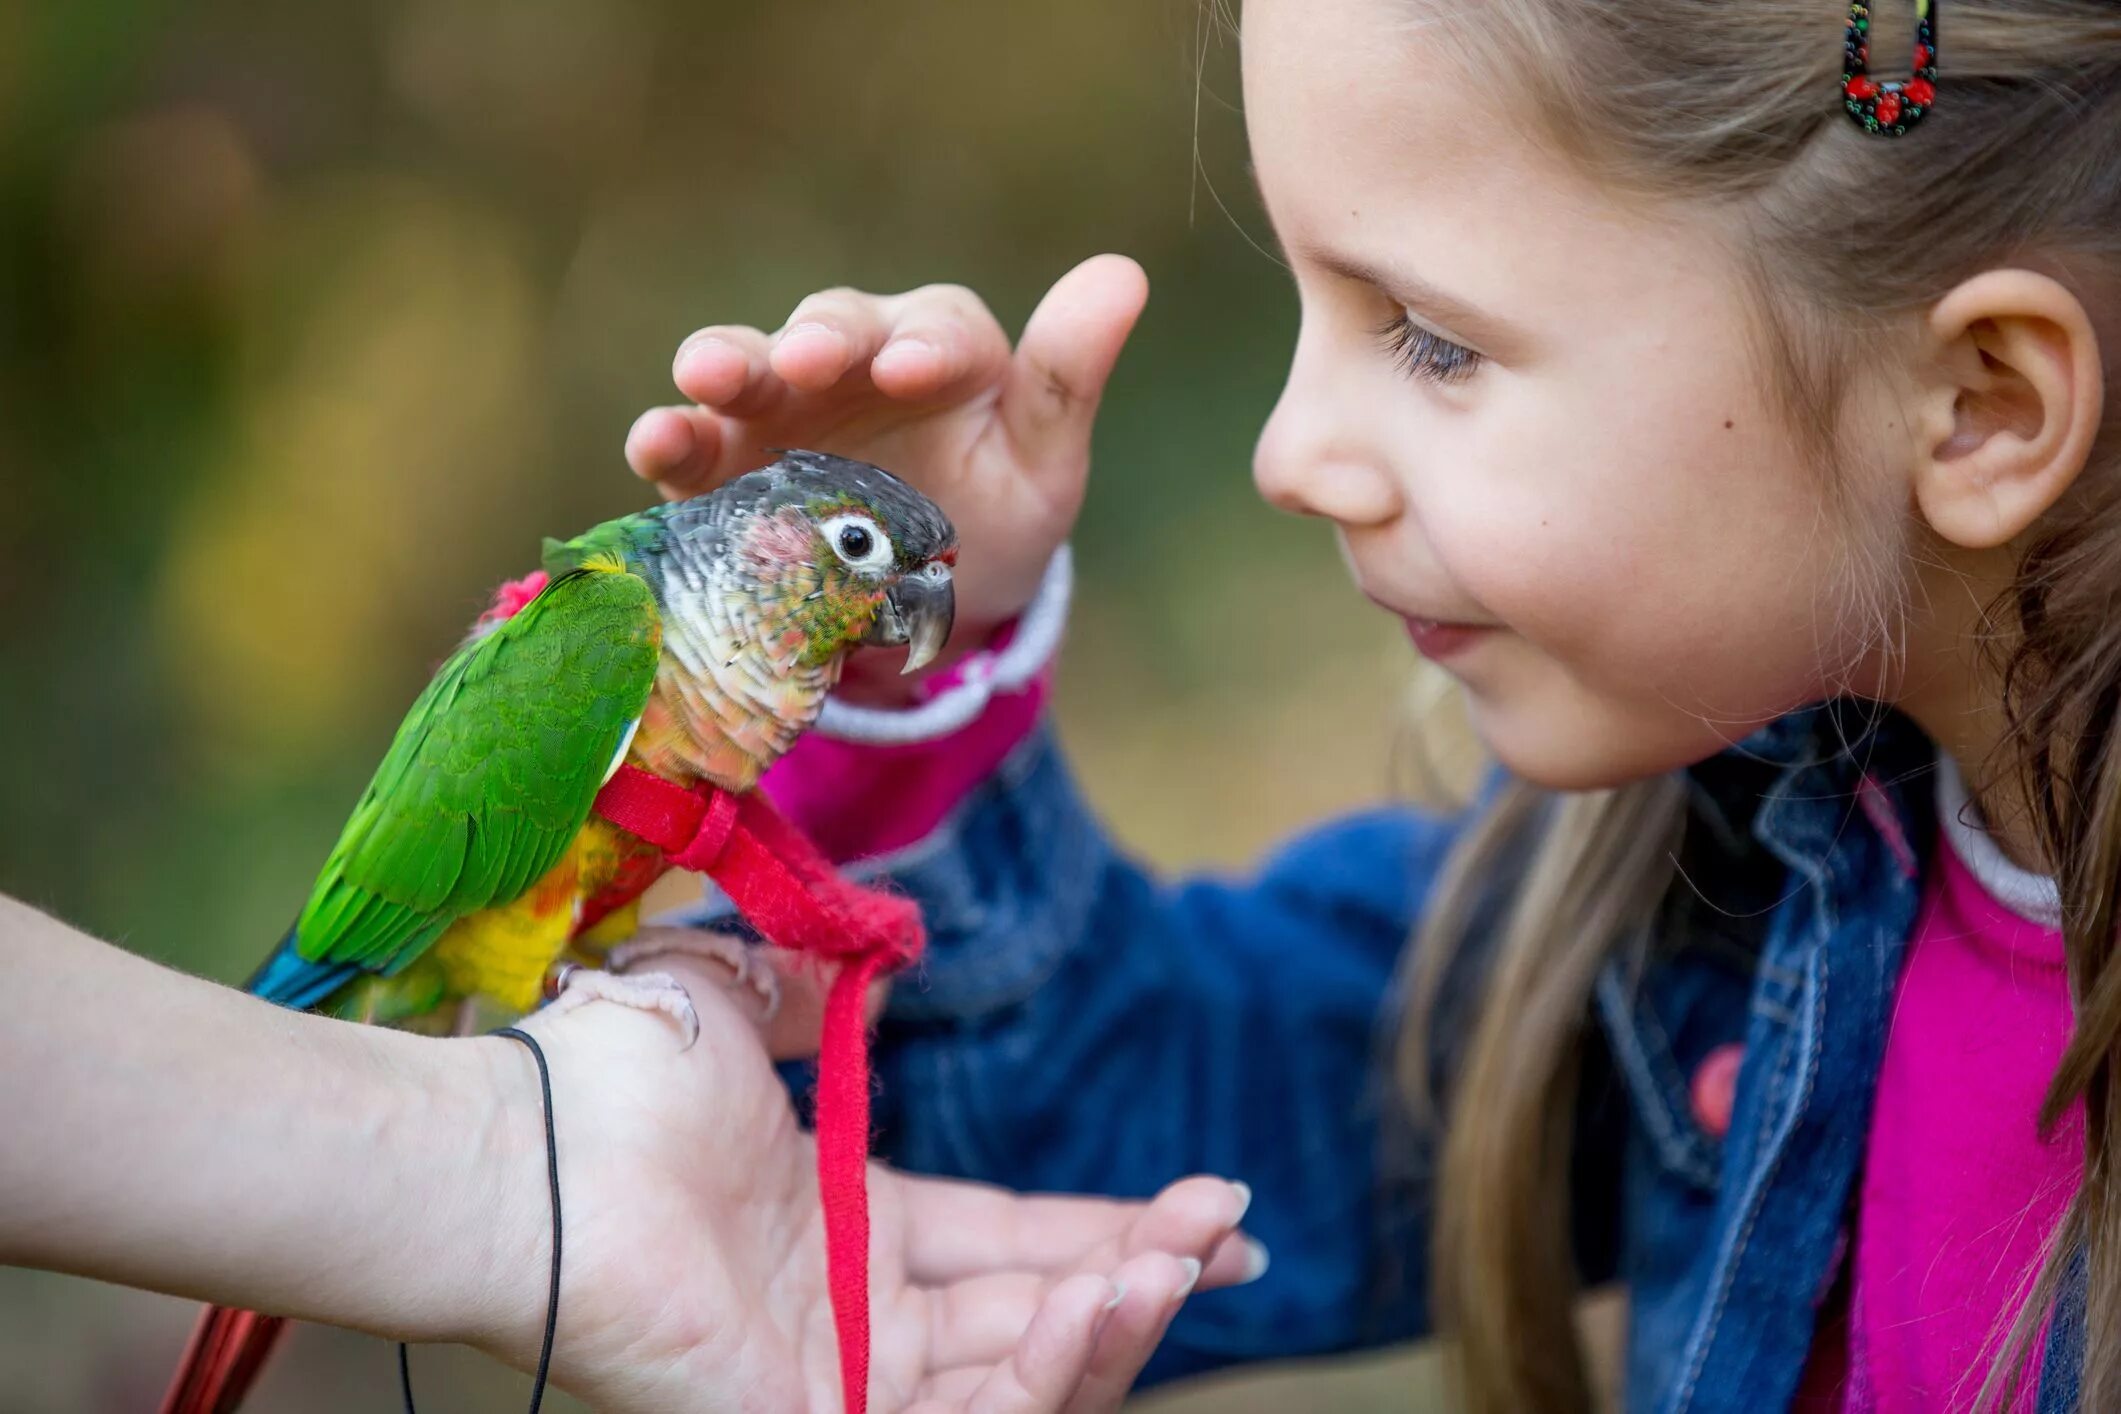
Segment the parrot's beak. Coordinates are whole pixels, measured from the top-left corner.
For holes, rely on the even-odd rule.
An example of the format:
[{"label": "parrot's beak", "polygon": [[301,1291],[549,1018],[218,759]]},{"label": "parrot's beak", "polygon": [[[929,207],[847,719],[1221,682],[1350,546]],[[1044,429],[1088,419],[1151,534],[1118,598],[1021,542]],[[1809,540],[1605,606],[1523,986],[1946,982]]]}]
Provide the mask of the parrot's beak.
[{"label": "parrot's beak", "polygon": [[938,560],[900,578],[886,590],[885,601],[863,642],[876,646],[908,646],[908,657],[902,672],[910,675],[934,661],[949,638],[954,622],[954,586],[951,568]]}]

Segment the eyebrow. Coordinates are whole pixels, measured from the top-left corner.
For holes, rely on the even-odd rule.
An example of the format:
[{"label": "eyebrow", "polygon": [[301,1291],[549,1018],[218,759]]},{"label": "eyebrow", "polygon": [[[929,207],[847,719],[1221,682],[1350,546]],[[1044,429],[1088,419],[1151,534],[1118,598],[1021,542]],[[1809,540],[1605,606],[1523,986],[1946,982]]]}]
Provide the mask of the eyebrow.
[{"label": "eyebrow", "polygon": [[1305,259],[1343,278],[1370,285],[1410,308],[1489,350],[1517,341],[1518,334],[1506,323],[1411,273],[1392,270],[1345,253],[1306,244],[1300,250]]},{"label": "eyebrow", "polygon": [[1292,248],[1275,228],[1275,217],[1266,204],[1266,187],[1262,187],[1258,163],[1246,162],[1244,175],[1251,184],[1251,193],[1266,218],[1266,244],[1285,266],[1299,256],[1341,278],[1376,288],[1450,329],[1486,346],[1505,346],[1520,335],[1507,323],[1414,274],[1387,268],[1310,242],[1299,242]]},{"label": "eyebrow", "polygon": [[1292,248],[1274,228],[1255,165],[1248,161],[1244,166],[1262,213],[1267,215],[1267,240],[1285,262],[1296,255],[1341,278],[1369,285],[1444,326],[1447,332],[1459,333],[1491,352],[1515,342],[1522,336],[1510,325],[1410,272],[1397,271],[1333,249],[1302,241]]}]

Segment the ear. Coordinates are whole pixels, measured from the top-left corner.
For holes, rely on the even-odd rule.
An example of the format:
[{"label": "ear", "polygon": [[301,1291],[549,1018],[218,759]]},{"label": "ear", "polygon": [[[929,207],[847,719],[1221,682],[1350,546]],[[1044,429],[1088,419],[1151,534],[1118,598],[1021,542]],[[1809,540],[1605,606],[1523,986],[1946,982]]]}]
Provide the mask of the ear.
[{"label": "ear", "polygon": [[1990,270],[1961,283],[1933,308],[1926,323],[1938,353],[1921,398],[1914,476],[1915,501],[1928,524],[1950,542],[1973,550],[2011,542],[2062,497],[2085,466],[2101,423],[2105,374],[2093,324],[2081,302],[2056,280],[2025,269]]}]

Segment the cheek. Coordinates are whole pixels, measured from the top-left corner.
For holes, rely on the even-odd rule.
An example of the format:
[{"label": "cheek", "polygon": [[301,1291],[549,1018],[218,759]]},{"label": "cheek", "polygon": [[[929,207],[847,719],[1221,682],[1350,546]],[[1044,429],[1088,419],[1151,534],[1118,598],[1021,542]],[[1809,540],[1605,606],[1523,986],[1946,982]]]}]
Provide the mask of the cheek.
[{"label": "cheek", "polygon": [[1775,714],[1819,693],[1855,652],[1861,618],[1835,607],[1853,550],[1816,477],[1740,379],[1697,380],[1669,386],[1595,387],[1574,401],[1525,384],[1466,422],[1462,463],[1479,471],[1435,483],[1421,510],[1437,552],[1458,584],[1585,689],[1654,708],[1730,717]]}]

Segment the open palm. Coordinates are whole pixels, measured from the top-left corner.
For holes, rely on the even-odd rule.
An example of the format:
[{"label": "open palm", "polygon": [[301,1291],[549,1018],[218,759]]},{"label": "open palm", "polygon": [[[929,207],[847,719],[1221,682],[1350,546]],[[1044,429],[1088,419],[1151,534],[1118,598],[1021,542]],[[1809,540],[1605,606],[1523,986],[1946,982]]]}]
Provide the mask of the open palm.
[{"label": "open palm", "polygon": [[[699,1042],[683,1052],[673,1027],[653,1016],[602,1003],[530,1022],[551,1055],[567,1223],[554,1379],[604,1410],[724,1408],[807,1414],[841,1409],[837,1345],[827,1291],[811,1139],[799,1126],[750,1015],[711,964],[672,959],[701,1016]],[[1023,1197],[978,1185],[913,1177],[871,1166],[872,1410],[1089,1411],[1115,1408],[1188,1290],[1240,1280],[1257,1263],[1233,1229],[1244,1208],[1245,1190],[1215,1178],[1188,1178],[1146,1204],[1063,1197]],[[537,1324],[517,1321],[499,1353],[521,1366],[535,1362]],[[496,1065],[529,1066],[520,1054],[496,1054]]]}]

